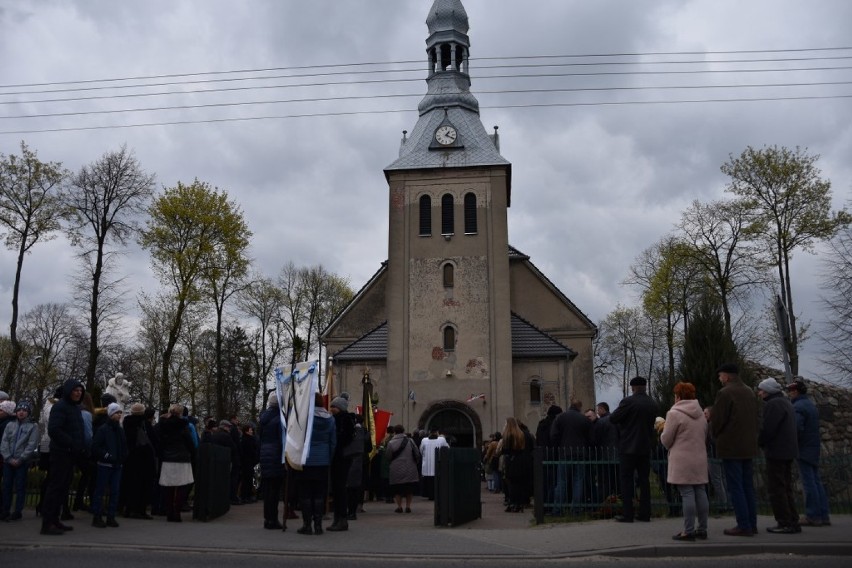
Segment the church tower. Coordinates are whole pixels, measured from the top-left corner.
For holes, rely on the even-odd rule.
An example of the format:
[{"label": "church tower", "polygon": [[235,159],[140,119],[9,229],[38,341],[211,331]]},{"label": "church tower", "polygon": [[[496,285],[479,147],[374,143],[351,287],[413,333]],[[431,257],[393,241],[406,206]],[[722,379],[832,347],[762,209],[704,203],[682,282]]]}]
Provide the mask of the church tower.
[{"label": "church tower", "polygon": [[400,423],[425,423],[440,407],[441,402],[464,401],[472,395],[485,395],[474,416],[478,432],[500,429],[505,418],[514,414],[512,378],[512,338],[507,210],[510,204],[511,164],[500,155],[497,128],[490,135],[481,123],[478,100],[470,93],[468,16],[460,0],[434,0],[427,19],[426,53],[428,62],[427,93],[418,106],[419,118],[410,134],[404,134],[398,159],[384,170],[389,187],[389,240],[386,295],[387,333],[387,375],[395,385],[388,394],[395,400],[411,400],[415,404],[403,404]]}]

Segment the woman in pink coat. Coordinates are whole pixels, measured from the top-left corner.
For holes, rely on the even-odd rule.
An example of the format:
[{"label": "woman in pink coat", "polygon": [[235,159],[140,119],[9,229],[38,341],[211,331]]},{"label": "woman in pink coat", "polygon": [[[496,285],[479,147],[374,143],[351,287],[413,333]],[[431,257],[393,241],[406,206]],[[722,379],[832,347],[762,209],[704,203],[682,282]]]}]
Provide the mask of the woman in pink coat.
[{"label": "woman in pink coat", "polygon": [[[674,541],[693,541],[697,538],[706,539],[709,504],[705,487],[708,482],[708,464],[705,445],[707,424],[703,411],[695,397],[696,389],[690,382],[679,382],[674,386],[675,403],[667,414],[665,424],[660,440],[668,450],[668,483],[677,486],[682,498],[684,525],[683,531],[673,536]],[[698,519],[698,528],[694,528],[696,515]]]}]

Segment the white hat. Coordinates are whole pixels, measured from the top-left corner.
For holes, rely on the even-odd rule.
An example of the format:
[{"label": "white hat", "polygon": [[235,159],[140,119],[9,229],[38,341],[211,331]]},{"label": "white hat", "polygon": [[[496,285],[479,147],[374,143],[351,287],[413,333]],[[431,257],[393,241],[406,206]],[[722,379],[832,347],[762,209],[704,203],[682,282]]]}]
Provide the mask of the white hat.
[{"label": "white hat", "polygon": [[112,403],[108,405],[107,409],[107,413],[108,417],[112,417],[115,414],[119,412],[123,412],[123,409],[121,405],[117,403]]}]

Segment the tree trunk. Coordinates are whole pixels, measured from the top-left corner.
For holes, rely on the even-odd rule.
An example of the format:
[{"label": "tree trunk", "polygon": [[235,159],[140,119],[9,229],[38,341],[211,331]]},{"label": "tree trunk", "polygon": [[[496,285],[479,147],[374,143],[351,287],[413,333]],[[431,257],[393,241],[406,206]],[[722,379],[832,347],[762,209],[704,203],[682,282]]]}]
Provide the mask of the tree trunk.
[{"label": "tree trunk", "polygon": [[10,338],[11,350],[10,357],[2,385],[3,390],[9,392],[12,388],[13,382],[18,370],[22,353],[23,350],[17,337],[17,323],[19,311],[19,307],[18,302],[22,269],[23,262],[26,251],[26,240],[29,233],[25,231],[24,235],[22,235],[16,267],[15,279],[13,287],[12,306],[12,314],[10,326]]},{"label": "tree trunk", "polygon": [[100,284],[103,268],[103,240],[99,239],[97,252],[95,266],[92,276],[92,283],[90,313],[90,336],[87,369],[86,370],[86,383],[93,386],[96,373],[98,360],[100,351],[98,343],[99,317],[98,313],[99,305],[99,300]]}]

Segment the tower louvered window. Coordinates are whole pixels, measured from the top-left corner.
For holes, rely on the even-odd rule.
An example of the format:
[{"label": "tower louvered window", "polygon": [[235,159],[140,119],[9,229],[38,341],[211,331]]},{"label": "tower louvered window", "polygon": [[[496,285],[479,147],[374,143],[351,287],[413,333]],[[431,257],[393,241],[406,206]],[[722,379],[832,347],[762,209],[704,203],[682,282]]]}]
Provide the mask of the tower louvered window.
[{"label": "tower louvered window", "polygon": [[432,233],[431,228],[431,198],[427,195],[425,195],[420,198],[419,205],[419,236],[431,236]]},{"label": "tower louvered window", "polygon": [[446,193],[442,198],[441,205],[442,203],[442,235],[449,235],[454,234],[454,201],[452,195]]},{"label": "tower louvered window", "polygon": [[444,328],[443,333],[443,347],[444,351],[455,351],[455,346],[456,336],[455,329],[449,325]]},{"label": "tower louvered window", "polygon": [[466,193],[464,200],[464,218],[465,234],[477,234],[477,211],[476,196],[472,193]]}]

